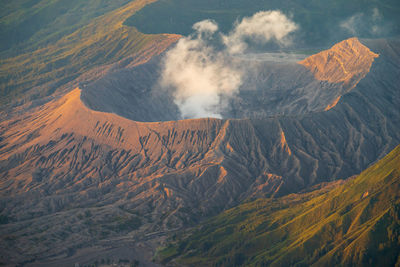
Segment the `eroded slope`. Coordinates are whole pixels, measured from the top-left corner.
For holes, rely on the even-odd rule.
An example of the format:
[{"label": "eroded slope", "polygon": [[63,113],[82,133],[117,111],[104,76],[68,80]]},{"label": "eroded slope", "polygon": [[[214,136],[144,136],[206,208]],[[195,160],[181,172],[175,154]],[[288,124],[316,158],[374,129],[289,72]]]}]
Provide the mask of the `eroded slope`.
[{"label": "eroded slope", "polygon": [[39,264],[49,260],[74,262],[75,257],[90,247],[94,251],[102,251],[108,248],[119,249],[131,242],[138,243],[154,239],[231,207],[249,198],[283,195],[301,190],[317,183],[356,174],[387,153],[400,142],[400,126],[399,65],[400,47],[398,41],[376,40],[366,45],[381,55],[374,62],[369,73],[329,111],[297,116],[281,116],[259,119],[228,120],[206,119],[145,123],[132,121],[110,113],[94,111],[86,107],[80,98],[80,90],[76,89],[59,99],[32,109],[28,113],[14,112],[11,117],[1,122],[0,159],[0,203],[2,219],[1,234],[7,237],[1,241],[3,262],[14,263],[33,261]]},{"label": "eroded slope", "polygon": [[[309,57],[299,63],[311,71],[316,79],[333,83],[343,83],[348,91],[355,87],[359,82],[359,81],[365,77],[370,70],[373,62],[375,58],[379,57],[379,55],[373,52],[367,47],[362,44],[357,38],[351,38],[335,45],[330,49]],[[342,96],[339,96],[331,102],[324,110],[328,110],[335,106]]]},{"label": "eroded slope", "polygon": [[262,199],[242,205],[223,213],[197,228],[187,237],[163,250],[160,254],[164,263],[180,257],[172,263],[200,266],[281,266],[296,265],[319,266],[393,266],[400,263],[400,245],[398,241],[400,234],[400,145],[391,152],[391,153],[355,178],[342,183],[332,184],[322,189],[307,194],[296,194],[276,199]]},{"label": "eroded slope", "polygon": [[360,43],[360,41],[356,38],[350,38],[335,45],[330,49],[311,56],[298,63],[303,65],[311,71],[317,79],[334,83],[338,83],[342,82],[347,83],[353,82],[355,85],[369,72],[373,62],[379,55],[373,52],[367,47]]},{"label": "eroded slope", "polygon": [[[2,234],[11,233],[18,237],[16,243],[5,241],[2,257],[8,262],[19,261],[35,258],[41,261],[53,255],[68,257],[68,250],[91,246],[92,242],[119,236],[133,230],[138,241],[147,233],[158,232],[162,235],[166,229],[173,229],[198,220],[202,216],[214,213],[237,202],[242,193],[259,191],[251,187],[253,177],[263,169],[264,160],[257,162],[256,155],[260,155],[259,140],[250,138],[245,144],[240,141],[255,135],[255,130],[249,121],[224,121],[213,119],[190,120],[155,123],[138,123],[115,115],[89,110],[80,100],[80,89],[75,89],[64,97],[38,108],[33,113],[2,123],[3,134],[1,160],[1,201],[2,210],[10,223],[2,227]],[[281,131],[278,127],[271,135],[273,146],[278,156],[287,154],[281,143]],[[136,219],[141,222],[138,227],[119,227],[113,219],[120,217],[128,221]],[[89,218],[78,215],[86,210],[90,212],[90,220],[96,227],[87,234],[85,222]],[[51,235],[66,235],[64,238],[54,242],[40,242],[40,246],[32,247],[36,240],[49,240]],[[265,174],[265,178],[277,177],[272,183],[279,185],[282,181],[278,176]],[[59,223],[65,216],[69,217],[67,224],[62,227]],[[46,228],[44,232],[36,226],[39,222]],[[77,227],[69,228],[74,221]],[[71,215],[71,210],[75,210],[77,214]]]}]

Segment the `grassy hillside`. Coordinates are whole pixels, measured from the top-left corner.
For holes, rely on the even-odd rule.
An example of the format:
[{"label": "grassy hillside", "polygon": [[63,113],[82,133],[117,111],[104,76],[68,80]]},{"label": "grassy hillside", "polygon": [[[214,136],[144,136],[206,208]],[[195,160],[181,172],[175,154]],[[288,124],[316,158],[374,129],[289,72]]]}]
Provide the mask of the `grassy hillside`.
[{"label": "grassy hillside", "polygon": [[27,0],[16,0],[12,1],[4,0],[0,0],[1,9],[0,12],[0,34],[2,38],[0,45],[0,51],[4,55],[21,52],[21,50],[25,51],[40,47],[58,40],[62,37],[87,24],[94,18],[116,9],[128,3],[130,0],[118,0],[114,1],[100,0],[89,0],[85,1],[75,0],[41,0],[37,1]]},{"label": "grassy hillside", "polygon": [[324,188],[306,194],[292,195],[278,199],[262,199],[244,204],[225,212],[209,221],[192,232],[188,236],[160,251],[159,256],[164,263],[174,259],[180,263],[196,266],[359,266],[393,266],[400,263],[400,145],[391,153],[357,177],[332,188]]},{"label": "grassy hillside", "polygon": [[[1,24],[2,36],[17,34],[4,46],[23,46],[25,52],[14,55],[13,51],[8,50],[3,53],[3,58],[0,62],[0,105],[27,95],[30,99],[50,94],[61,85],[70,81],[94,67],[115,62],[126,56],[139,51],[147,44],[167,38],[163,35],[146,35],[139,32],[134,28],[122,25],[124,21],[138,10],[154,0],[143,0],[131,1],[122,7],[92,19],[94,15],[122,4],[129,1],[104,1],[102,2],[114,2],[101,8],[101,1],[69,1],[72,9],[66,12],[61,0],[55,1],[41,1],[36,5],[28,5],[28,1],[19,1],[8,3],[6,7],[19,4],[24,7],[6,15],[2,13]],[[30,12],[37,15],[29,14],[28,18],[18,23],[18,17],[25,17],[25,13]],[[75,23],[67,23],[80,15],[83,17]],[[61,12],[65,11],[57,20],[52,16]],[[28,91],[37,86],[42,86],[33,93]],[[33,20],[44,21],[33,23],[29,22],[29,17]],[[91,2],[98,3],[99,8],[93,3],[93,8],[89,8]],[[74,29],[73,33],[65,34]],[[61,23],[59,19],[66,20]],[[39,3],[44,5],[38,7]],[[38,29],[43,25],[43,29]],[[32,24],[32,28],[27,27]]]},{"label": "grassy hillside", "polygon": [[[354,35],[340,28],[340,23],[351,16],[358,14],[363,14],[357,24],[357,30],[360,37],[373,37],[370,32],[372,26],[378,26],[382,29],[377,35],[384,36],[388,34],[400,34],[400,19],[398,15],[400,11],[400,2],[395,0],[374,1],[356,0],[323,1],[285,0],[235,0],[231,1],[221,0],[206,0],[202,1],[190,0],[160,0],[146,7],[127,20],[125,24],[135,26],[143,33],[169,33],[188,34],[192,32],[191,26],[198,21],[206,19],[213,19],[218,22],[222,31],[228,32],[236,20],[262,10],[274,10],[279,9],[291,17],[300,27],[298,40],[303,41],[307,45],[324,45],[339,41]],[[372,19],[374,7],[379,10],[380,16],[376,19]]]}]

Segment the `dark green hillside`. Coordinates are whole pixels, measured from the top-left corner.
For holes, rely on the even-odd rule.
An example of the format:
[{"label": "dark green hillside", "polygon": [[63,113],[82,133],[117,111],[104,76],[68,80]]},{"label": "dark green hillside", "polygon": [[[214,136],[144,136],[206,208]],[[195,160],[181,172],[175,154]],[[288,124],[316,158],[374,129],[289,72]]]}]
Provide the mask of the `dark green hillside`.
[{"label": "dark green hillside", "polygon": [[[293,16],[293,20],[301,26],[299,40],[303,40],[305,45],[324,45],[342,40],[353,35],[338,26],[342,21],[358,13],[364,14],[357,29],[361,37],[369,37],[384,36],[392,34],[400,34],[400,2],[395,0],[374,1],[356,0],[347,1],[343,0],[336,1],[274,0],[206,0],[202,1],[190,0],[160,0],[143,9],[124,23],[137,27],[143,33],[175,33],[187,35],[192,32],[191,26],[198,21],[206,19],[213,19],[218,22],[222,31],[226,32],[230,30],[235,20],[262,10],[280,10],[288,15]],[[382,19],[372,19],[374,7],[379,10]],[[373,36],[370,31],[373,25],[380,26],[381,30]]]},{"label": "dark green hillside", "polygon": [[[78,0],[41,0],[37,1],[29,0],[0,0],[0,37],[1,35],[0,50],[5,57],[10,53],[15,53],[21,50],[30,50],[56,41],[62,37],[85,25],[92,19],[124,5],[130,0],[116,0],[112,1],[102,0],[88,0],[84,1]],[[4,50],[11,50],[4,54]]]},{"label": "dark green hillside", "polygon": [[343,266],[393,266],[400,263],[400,145],[391,153],[357,177],[342,184],[308,193],[288,196],[280,199],[262,199],[244,204],[225,212],[199,227],[186,238],[160,252],[161,261],[167,262],[176,257],[177,262],[195,266]]}]

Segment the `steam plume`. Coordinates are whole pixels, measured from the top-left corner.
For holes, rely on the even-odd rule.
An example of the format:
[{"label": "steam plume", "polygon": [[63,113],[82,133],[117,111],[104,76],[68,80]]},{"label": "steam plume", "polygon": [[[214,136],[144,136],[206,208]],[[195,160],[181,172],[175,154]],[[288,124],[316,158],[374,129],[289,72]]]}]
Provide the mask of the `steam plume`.
[{"label": "steam plume", "polygon": [[228,48],[230,53],[243,53],[246,49],[248,45],[246,41],[251,39],[253,42],[257,42],[261,44],[264,44],[272,40],[281,45],[285,45],[289,44],[288,34],[296,30],[298,26],[283,14],[279,11],[261,11],[256,13],[251,17],[245,18],[239,23],[236,24],[232,32],[227,36],[223,36],[223,41]]},{"label": "steam plume", "polygon": [[378,8],[374,8],[366,14],[362,13],[357,13],[346,19],[340,23],[341,27],[354,36],[384,36],[387,32],[390,27],[383,19],[383,15],[381,13]]},{"label": "steam plume", "polygon": [[[247,47],[254,42],[263,44],[272,41],[284,46],[288,41],[287,35],[298,28],[295,24],[279,11],[256,12],[252,17],[244,18],[240,23],[236,23],[230,34],[224,35],[218,31],[218,26],[214,21],[204,20],[193,25],[194,33],[187,37],[182,37],[178,42],[175,47],[168,51],[164,59],[161,81],[162,87],[172,87],[174,91],[174,100],[181,112],[183,118],[189,118],[212,117],[221,118],[221,111],[227,106],[229,98],[237,93],[242,83],[245,70],[235,63],[232,54],[244,53]],[[217,49],[217,47],[223,47],[223,49]]]},{"label": "steam plume", "polygon": [[162,83],[165,85],[171,85],[177,89],[174,94],[175,102],[179,107],[183,118],[215,117],[220,118],[219,110],[225,106],[220,97],[226,96],[228,97],[236,92],[241,83],[241,74],[236,68],[232,67],[227,56],[221,51],[217,51],[210,43],[218,27],[214,22],[207,20],[196,23],[193,27],[196,31],[195,35],[181,38],[175,47],[167,53],[162,76]]}]

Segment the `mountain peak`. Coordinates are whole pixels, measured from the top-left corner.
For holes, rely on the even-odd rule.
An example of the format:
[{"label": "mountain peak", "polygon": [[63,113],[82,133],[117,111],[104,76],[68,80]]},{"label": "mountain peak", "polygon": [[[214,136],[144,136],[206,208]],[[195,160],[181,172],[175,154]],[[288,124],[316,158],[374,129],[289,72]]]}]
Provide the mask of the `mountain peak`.
[{"label": "mountain peak", "polygon": [[[316,79],[322,81],[326,81],[330,83],[341,83],[345,86],[345,91],[349,91],[355,87],[369,72],[373,62],[379,55],[373,52],[359,41],[357,37],[354,37],[338,43],[329,49],[311,56],[298,63],[304,66],[311,71]],[[337,96],[330,104],[326,106],[325,111],[335,107],[341,98],[341,96]]]},{"label": "mountain peak", "polygon": [[314,75],[316,79],[333,83],[344,83],[350,85],[350,89],[362,79],[368,73],[375,58],[379,57],[379,55],[373,52],[359,41],[358,38],[354,37],[338,43],[329,49],[311,56],[298,63],[309,69]]}]

